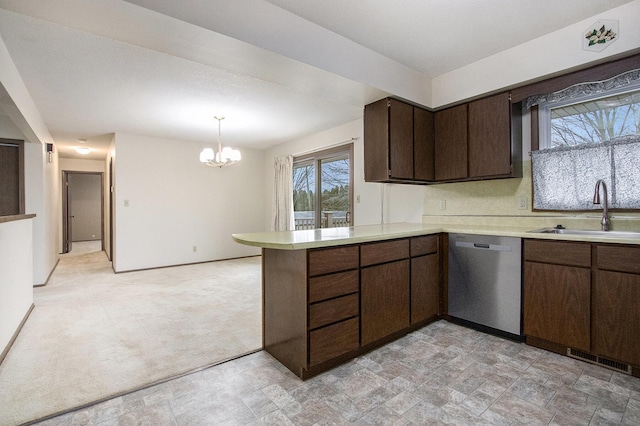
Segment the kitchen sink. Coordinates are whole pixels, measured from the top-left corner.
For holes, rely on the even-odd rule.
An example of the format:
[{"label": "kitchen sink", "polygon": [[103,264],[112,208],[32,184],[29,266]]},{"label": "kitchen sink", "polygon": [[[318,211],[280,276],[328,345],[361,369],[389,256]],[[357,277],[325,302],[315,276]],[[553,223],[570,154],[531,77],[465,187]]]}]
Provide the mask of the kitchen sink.
[{"label": "kitchen sink", "polygon": [[640,239],[640,232],[628,231],[612,231],[592,230],[588,230],[556,228],[544,228],[528,232],[534,233],[557,234],[583,236],[592,236],[613,238],[632,239]]}]

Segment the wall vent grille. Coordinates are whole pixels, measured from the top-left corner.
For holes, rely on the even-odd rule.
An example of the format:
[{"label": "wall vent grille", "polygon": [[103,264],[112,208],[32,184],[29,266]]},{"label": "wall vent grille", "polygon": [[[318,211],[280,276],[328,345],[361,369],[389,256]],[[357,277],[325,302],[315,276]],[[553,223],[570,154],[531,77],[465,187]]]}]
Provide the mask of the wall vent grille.
[{"label": "wall vent grille", "polygon": [[631,375],[632,373],[632,369],[631,365],[624,363],[597,356],[580,350],[571,348],[567,348],[567,355],[570,357],[606,367],[623,373]]}]

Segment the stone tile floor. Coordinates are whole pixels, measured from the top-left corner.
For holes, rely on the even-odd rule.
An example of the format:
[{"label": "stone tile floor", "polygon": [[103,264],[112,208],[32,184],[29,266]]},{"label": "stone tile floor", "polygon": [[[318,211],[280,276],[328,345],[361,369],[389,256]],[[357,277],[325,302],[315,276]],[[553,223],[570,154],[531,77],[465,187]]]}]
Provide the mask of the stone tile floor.
[{"label": "stone tile floor", "polygon": [[640,379],[542,350],[475,331],[443,321],[439,321],[330,371],[303,382],[263,351],[42,422],[41,425],[264,425],[468,425],[518,425],[522,424],[571,425],[640,424]]}]

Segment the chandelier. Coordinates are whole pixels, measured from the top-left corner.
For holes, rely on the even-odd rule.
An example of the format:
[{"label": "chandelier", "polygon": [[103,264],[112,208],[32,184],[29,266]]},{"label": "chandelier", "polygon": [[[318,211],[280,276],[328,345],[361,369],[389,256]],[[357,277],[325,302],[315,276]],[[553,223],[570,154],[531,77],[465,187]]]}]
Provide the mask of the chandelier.
[{"label": "chandelier", "polygon": [[240,151],[228,147],[222,148],[221,139],[220,122],[225,118],[216,116],[214,117],[218,122],[218,141],[217,153],[211,148],[204,148],[200,154],[200,161],[206,165],[221,168],[235,163],[241,160],[241,156]]}]

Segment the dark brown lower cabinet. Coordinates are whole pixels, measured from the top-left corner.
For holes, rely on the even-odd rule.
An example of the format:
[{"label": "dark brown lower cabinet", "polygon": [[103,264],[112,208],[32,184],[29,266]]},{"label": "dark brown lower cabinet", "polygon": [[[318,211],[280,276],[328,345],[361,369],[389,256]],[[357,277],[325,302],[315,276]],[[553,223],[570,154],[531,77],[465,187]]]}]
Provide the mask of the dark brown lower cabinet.
[{"label": "dark brown lower cabinet", "polygon": [[591,302],[590,291],[591,270],[586,268],[529,262],[525,262],[524,307],[524,332],[526,336],[531,336],[570,347],[589,351],[590,347],[590,306]]},{"label": "dark brown lower cabinet", "polygon": [[369,344],[408,327],[410,322],[410,300],[409,289],[410,271],[409,260],[402,260],[361,269],[361,342],[363,346]]},{"label": "dark brown lower cabinet", "polygon": [[440,314],[440,259],[438,253],[411,258],[411,324],[415,324],[422,321],[435,317]]},{"label": "dark brown lower cabinet", "polygon": [[438,318],[441,289],[439,253],[441,235],[430,235],[326,248],[294,250],[263,249],[263,348],[298,376],[304,379],[327,370]]},{"label": "dark brown lower cabinet", "polygon": [[640,275],[626,273],[606,271],[596,271],[593,285],[594,295],[594,333],[593,350],[597,353],[615,360],[640,366]]},{"label": "dark brown lower cabinet", "polygon": [[309,336],[310,358],[309,364],[312,366],[332,359],[345,353],[355,350],[359,348],[359,332],[358,317],[334,324],[317,330],[311,331]]},{"label": "dark brown lower cabinet", "polygon": [[591,362],[625,371],[640,377],[640,261],[640,247],[615,244],[599,244],[553,241],[525,240],[524,308],[524,330],[528,343],[566,355],[568,347],[572,354]]}]

